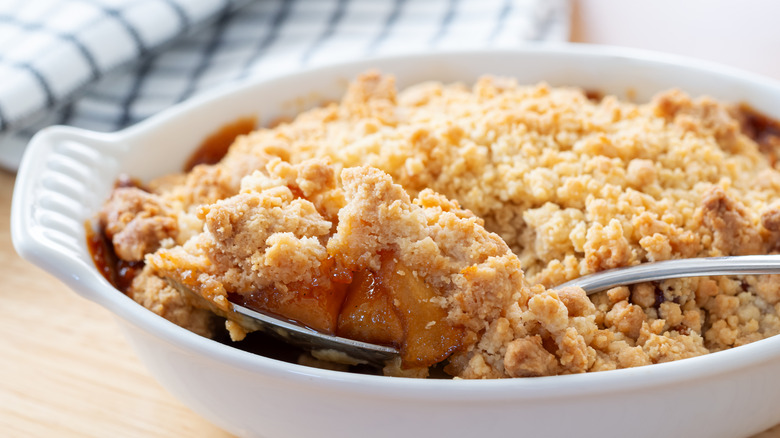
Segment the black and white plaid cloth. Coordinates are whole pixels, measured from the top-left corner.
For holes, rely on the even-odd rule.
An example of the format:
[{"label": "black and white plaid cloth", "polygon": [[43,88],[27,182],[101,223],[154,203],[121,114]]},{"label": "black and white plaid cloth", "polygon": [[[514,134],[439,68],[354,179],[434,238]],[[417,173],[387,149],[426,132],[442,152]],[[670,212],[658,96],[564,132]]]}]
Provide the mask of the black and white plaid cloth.
[{"label": "black and white plaid cloth", "polygon": [[435,49],[495,47],[514,47],[526,41],[565,41],[569,31],[569,0],[0,0],[0,166],[14,170],[31,135],[46,125],[64,124],[102,131],[118,130],[207,89],[251,77],[269,77],[307,67],[367,56]]}]

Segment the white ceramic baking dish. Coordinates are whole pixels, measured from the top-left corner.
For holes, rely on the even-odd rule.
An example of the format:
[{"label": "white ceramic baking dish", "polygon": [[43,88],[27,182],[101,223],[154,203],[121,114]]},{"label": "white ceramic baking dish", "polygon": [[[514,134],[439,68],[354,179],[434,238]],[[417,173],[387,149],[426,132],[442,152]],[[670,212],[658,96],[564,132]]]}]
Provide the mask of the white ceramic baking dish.
[{"label": "white ceramic baking dish", "polygon": [[401,87],[425,80],[473,82],[481,74],[510,75],[525,83],[545,81],[553,85],[575,85],[643,100],[660,90],[677,87],[695,95],[706,94],[729,101],[743,101],[772,116],[780,116],[780,85],[767,79],[725,67],[673,57],[613,48],[564,45],[513,50],[434,53],[389,57],[341,64],[224,89],[193,99],[119,133],[102,134],[65,127],[51,127],[40,132],[29,144],[18,175],[12,205],[12,236],[18,253],[60,279],[76,292],[113,312],[134,348],[159,382],[189,407],[226,430],[241,436],[294,437],[470,437],[494,434],[525,436],[738,437],[757,433],[780,422],[780,336],[703,357],[644,367],[590,374],[493,381],[421,380],[349,374],[299,366],[251,354],[191,333],[156,316],[114,289],[95,269],[86,248],[84,226],[103,203],[120,172],[147,179],[180,169],[186,158],[207,134],[240,116],[257,114],[262,124],[274,118],[341,95],[348,80],[371,67],[396,75]]}]

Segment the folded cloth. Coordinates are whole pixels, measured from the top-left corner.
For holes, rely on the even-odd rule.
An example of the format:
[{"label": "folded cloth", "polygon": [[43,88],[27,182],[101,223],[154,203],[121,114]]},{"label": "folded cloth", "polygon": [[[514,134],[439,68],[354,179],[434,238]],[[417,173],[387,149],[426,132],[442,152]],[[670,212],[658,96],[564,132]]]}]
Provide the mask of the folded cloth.
[{"label": "folded cloth", "polygon": [[6,1],[0,3],[0,166],[15,170],[31,134],[50,124],[64,124],[102,131],[113,131],[135,123],[167,107],[208,89],[248,78],[269,77],[307,67],[367,56],[437,49],[517,46],[526,41],[566,41],[569,33],[569,0],[256,0],[35,0]]}]

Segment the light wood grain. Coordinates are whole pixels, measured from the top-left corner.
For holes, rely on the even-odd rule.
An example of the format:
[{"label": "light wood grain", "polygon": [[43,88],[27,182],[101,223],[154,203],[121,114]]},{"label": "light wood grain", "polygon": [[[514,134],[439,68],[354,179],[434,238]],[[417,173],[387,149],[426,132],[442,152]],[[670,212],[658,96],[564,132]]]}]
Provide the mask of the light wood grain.
[{"label": "light wood grain", "polygon": [[7,173],[0,173],[0,298],[0,436],[21,437],[180,437],[185,436],[222,438],[231,436],[190,411],[165,391],[148,373],[131,350],[110,314],[102,308],[78,296],[57,280],[20,258],[13,249],[10,236],[10,207],[14,177]]}]

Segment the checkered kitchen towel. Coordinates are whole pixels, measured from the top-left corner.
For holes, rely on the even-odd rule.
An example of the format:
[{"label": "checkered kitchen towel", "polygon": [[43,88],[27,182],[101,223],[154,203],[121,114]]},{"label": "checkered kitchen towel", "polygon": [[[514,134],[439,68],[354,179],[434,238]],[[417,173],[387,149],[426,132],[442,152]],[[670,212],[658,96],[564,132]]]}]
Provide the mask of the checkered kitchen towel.
[{"label": "checkered kitchen towel", "polygon": [[110,131],[123,128],[206,89],[251,77],[268,77],[307,67],[371,55],[453,48],[510,47],[534,40],[563,41],[569,37],[569,0],[0,0],[0,166],[15,170],[27,141],[34,132],[50,124],[66,124],[101,131]]}]

